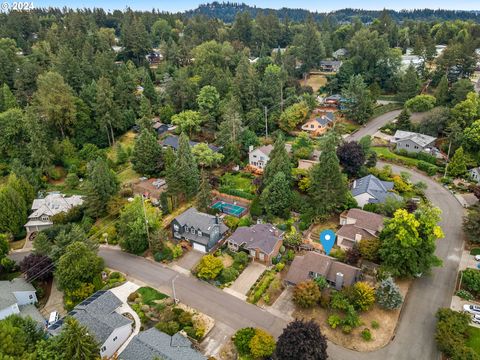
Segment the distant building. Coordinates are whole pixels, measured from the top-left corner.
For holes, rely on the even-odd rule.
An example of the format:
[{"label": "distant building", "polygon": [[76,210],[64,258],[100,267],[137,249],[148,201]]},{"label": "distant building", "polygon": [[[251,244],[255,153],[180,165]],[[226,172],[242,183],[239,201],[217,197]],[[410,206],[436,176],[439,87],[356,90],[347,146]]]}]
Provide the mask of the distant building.
[{"label": "distant building", "polygon": [[320,70],[326,72],[338,72],[342,64],[342,61],[336,60],[322,60],[320,63]]},{"label": "distant building", "polygon": [[409,152],[413,152],[417,153],[422,151],[426,152],[431,153],[434,148],[434,144],[437,138],[431,136],[407,131],[397,130],[394,135],[391,141],[392,143],[396,144],[396,149],[398,150],[402,149]]},{"label": "distant building", "polygon": [[473,180],[480,184],[480,167],[476,167],[476,168],[471,169],[468,171]]},{"label": "distant building", "polygon": [[383,227],[385,217],[381,215],[354,208],[344,212],[340,216],[340,225],[343,225],[337,232],[337,245],[346,250],[353,247],[355,243],[357,243],[363,239],[368,239],[377,238]]},{"label": "distant building", "polygon": [[36,292],[35,288],[29,283],[22,278],[16,278],[11,281],[0,281],[0,320],[1,320],[11,315],[17,314],[23,316],[30,315],[29,311],[33,308],[39,314],[33,319],[43,321],[43,319],[34,305],[37,301]]},{"label": "distant building", "polygon": [[[174,135],[169,135],[159,142],[164,148],[170,147],[175,150],[178,150],[179,146],[179,137]],[[208,144],[208,146],[211,150],[215,152],[220,152],[222,147],[218,147],[211,144]],[[194,147],[200,143],[193,141],[189,141],[190,147]]]},{"label": "distant building", "polygon": [[[120,307],[124,304],[119,298],[110,291],[98,291],[91,296],[77,305],[67,315],[75,318],[81,325],[85,326],[100,346],[100,358],[111,358],[128,338],[132,331],[132,321],[119,313]],[[64,317],[48,327],[48,332],[54,336],[60,333],[64,324]]]},{"label": "distant building", "polygon": [[351,191],[352,195],[355,199],[359,207],[362,207],[367,204],[372,203],[384,203],[387,198],[392,198],[400,200],[401,198],[400,196],[392,192],[394,186],[394,182],[382,181],[373,175],[369,175],[362,178],[355,180],[353,183]]},{"label": "distant building", "polygon": [[273,149],[273,145],[266,145],[256,148],[252,146],[249,147],[249,163],[250,165],[258,168],[263,170],[268,162],[270,158],[269,157],[270,154]]},{"label": "distant building", "polygon": [[319,113],[316,117],[309,120],[302,126],[302,130],[310,132],[312,135],[317,136],[324,134],[327,130],[330,127],[334,124],[335,118],[335,114],[332,112],[325,112]]},{"label": "distant building", "polygon": [[149,329],[141,332],[135,336],[118,357],[119,360],[151,360],[155,359],[182,360],[207,360],[207,357],[203,356],[199,351],[194,348],[191,341],[187,338],[179,333],[177,333],[171,336],[160,331],[153,327]]},{"label": "distant building", "polygon": [[24,225],[28,233],[39,231],[49,228],[53,225],[52,217],[60,213],[65,213],[74,207],[82,205],[83,201],[82,197],[78,195],[73,195],[69,197],[57,192],[51,192],[44,198],[39,198],[34,200],[30,210],[34,211],[28,216],[28,222]]},{"label": "distant building", "polygon": [[248,252],[253,259],[270,264],[273,258],[277,256],[283,243],[283,237],[284,233],[271,224],[256,224],[249,227],[240,227],[228,238],[227,242],[229,249],[236,252],[237,251],[244,250]]},{"label": "distant building", "polygon": [[173,237],[178,240],[183,239],[188,240],[192,245],[194,249],[204,253],[210,251],[224,235],[228,230],[228,228],[218,216],[216,216],[200,212],[196,208],[192,207],[187,210],[173,220],[170,225],[172,230]]},{"label": "distant building", "polygon": [[333,52],[332,56],[336,59],[338,60],[340,59],[344,59],[348,54],[348,50],[344,48],[341,48]]}]

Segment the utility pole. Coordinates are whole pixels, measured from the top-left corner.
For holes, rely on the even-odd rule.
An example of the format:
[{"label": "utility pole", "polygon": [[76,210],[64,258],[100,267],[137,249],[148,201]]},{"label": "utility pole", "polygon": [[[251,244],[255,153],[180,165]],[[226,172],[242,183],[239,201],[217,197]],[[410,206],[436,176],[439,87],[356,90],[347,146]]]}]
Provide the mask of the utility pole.
[{"label": "utility pole", "polygon": [[265,124],[265,136],[267,139],[268,135],[268,111],[267,106],[264,106],[264,110]]},{"label": "utility pole", "polygon": [[449,158],[451,147],[451,141],[450,141],[448,150],[447,155],[447,163],[445,167],[444,178],[446,177],[447,173],[447,171],[449,163]]},{"label": "utility pole", "polygon": [[172,280],[172,288],[173,294],[174,304],[177,304],[178,302],[178,300],[176,296],[175,287],[174,283],[176,279],[179,275],[177,274]]},{"label": "utility pole", "polygon": [[148,242],[150,247],[151,247],[151,242],[149,234],[148,223],[148,221],[146,215],[145,202],[144,197],[142,194],[141,198],[143,209],[145,225]]}]

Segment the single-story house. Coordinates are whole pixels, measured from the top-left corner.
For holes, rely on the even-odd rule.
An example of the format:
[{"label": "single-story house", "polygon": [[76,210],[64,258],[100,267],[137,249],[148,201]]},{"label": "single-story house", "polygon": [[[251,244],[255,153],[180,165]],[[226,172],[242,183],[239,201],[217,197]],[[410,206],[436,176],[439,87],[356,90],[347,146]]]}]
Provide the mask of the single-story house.
[{"label": "single-story house", "polygon": [[[22,316],[27,314],[29,306],[32,307],[36,310],[34,305],[37,301],[36,292],[35,288],[23,278],[16,278],[11,281],[0,281],[0,320],[1,320],[11,315],[18,314]],[[39,314],[37,309],[38,316],[34,317],[34,319],[43,322],[43,318]]]},{"label": "single-story house", "polygon": [[251,257],[256,260],[270,264],[273,258],[277,256],[283,243],[283,237],[284,233],[271,224],[256,224],[249,227],[240,227],[228,238],[227,243],[230,250],[235,251],[244,250],[248,251]]},{"label": "single-story house", "polygon": [[434,143],[436,140],[436,138],[431,136],[407,131],[397,130],[392,139],[391,142],[395,144],[397,150],[403,149],[409,152],[413,152],[417,153],[421,151],[427,152],[431,152],[434,147]]},{"label": "single-story house", "polygon": [[325,105],[330,106],[339,106],[343,98],[342,97],[340,94],[334,94],[324,98],[324,100],[323,101]]},{"label": "single-story house", "polygon": [[337,232],[337,245],[346,250],[352,247],[356,243],[363,239],[377,238],[383,227],[385,217],[381,215],[359,209],[354,208],[344,212],[340,216],[340,225],[343,225]]},{"label": "single-story house", "polygon": [[332,257],[314,251],[310,251],[303,255],[295,257],[290,267],[285,280],[287,284],[294,285],[307,280],[322,276],[332,285],[337,289],[352,285],[360,279],[361,269],[338,261]]},{"label": "single-story house", "polygon": [[196,208],[192,207],[175,218],[171,223],[172,232],[175,239],[184,239],[189,241],[195,250],[202,252],[209,252],[225,234],[228,230],[228,228],[218,216],[216,216],[200,212]]},{"label": "single-story house", "polygon": [[341,59],[346,57],[348,54],[348,50],[345,48],[342,48],[338,49],[332,53],[333,58],[337,59]]},{"label": "single-story house", "polygon": [[82,196],[74,195],[67,197],[63,194],[56,192],[51,192],[44,198],[34,199],[31,209],[33,211],[28,217],[28,222],[24,225],[28,233],[39,231],[49,228],[53,225],[51,218],[55,215],[63,212],[66,213],[75,206],[79,206],[83,204],[83,200]]},{"label": "single-story house", "polygon": [[269,160],[269,156],[271,152],[273,149],[273,145],[266,145],[257,148],[253,148],[253,146],[249,146],[249,164],[260,169],[264,169],[266,165]]},{"label": "single-story house", "polygon": [[324,60],[320,61],[320,69],[325,72],[338,72],[342,64],[342,61],[336,60]]},{"label": "single-story house", "polygon": [[362,178],[358,179],[353,182],[351,191],[352,195],[356,200],[359,207],[363,207],[365,205],[369,203],[384,203],[387,198],[394,198],[400,200],[401,198],[400,196],[392,192],[394,186],[394,182],[382,181],[373,175],[369,175]]},{"label": "single-story house", "polygon": [[327,131],[328,127],[332,126],[335,120],[335,116],[333,112],[324,112],[314,118],[310,119],[304,124],[301,126],[302,130],[307,131],[311,133],[315,136],[322,135]]},{"label": "single-story house", "polygon": [[148,360],[157,359],[180,360],[207,360],[207,358],[194,348],[191,341],[180,333],[177,333],[171,336],[158,330],[154,327],[142,332],[134,336],[130,342],[118,357],[118,360]]},{"label": "single-story house", "polygon": [[473,180],[480,184],[480,167],[475,167],[477,168],[473,168],[468,171]]},{"label": "single-story house", "polygon": [[[100,347],[100,358],[111,358],[128,338],[132,331],[132,321],[118,312],[123,303],[119,298],[110,291],[101,290],[95,293],[74,307],[67,315],[75,318],[81,324],[87,328],[89,332],[95,339]],[[61,331],[64,324],[64,317],[48,327],[48,332],[54,336],[58,335]]]},{"label": "single-story house", "polygon": [[[174,135],[169,135],[162,140],[158,141],[163,147],[164,148],[170,147],[176,151],[179,147],[179,137]],[[220,152],[221,148],[211,144],[208,144],[208,146],[212,151],[216,152]],[[190,147],[194,147],[200,143],[193,141],[189,141]]]},{"label": "single-story house", "polygon": [[167,132],[175,130],[178,127],[170,124],[165,124],[158,120],[155,120],[152,126],[155,131],[157,134],[158,135],[162,135]]}]

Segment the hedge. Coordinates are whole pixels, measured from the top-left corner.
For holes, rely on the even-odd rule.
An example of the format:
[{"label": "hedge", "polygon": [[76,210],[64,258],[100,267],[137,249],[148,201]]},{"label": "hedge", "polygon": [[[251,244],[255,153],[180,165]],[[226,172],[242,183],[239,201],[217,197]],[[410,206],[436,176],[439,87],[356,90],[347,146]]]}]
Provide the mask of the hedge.
[{"label": "hedge", "polygon": [[422,160],[420,160],[419,162],[418,160],[417,167],[418,169],[426,172],[429,176],[433,176],[434,175],[438,172],[438,167]]},{"label": "hedge", "polygon": [[230,188],[226,186],[223,186],[219,188],[219,192],[222,193],[247,199],[249,200],[253,200],[256,196],[253,194],[244,192],[244,191],[239,190]]}]

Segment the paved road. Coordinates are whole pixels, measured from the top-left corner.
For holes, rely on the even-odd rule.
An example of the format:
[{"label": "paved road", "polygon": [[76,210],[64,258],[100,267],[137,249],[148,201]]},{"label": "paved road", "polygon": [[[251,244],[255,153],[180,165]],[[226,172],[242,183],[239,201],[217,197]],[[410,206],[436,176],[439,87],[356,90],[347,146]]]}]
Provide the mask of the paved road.
[{"label": "paved road", "polygon": [[360,140],[363,136],[368,135],[373,135],[382,127],[396,118],[400,114],[401,110],[396,110],[384,114],[374,119],[369,122],[363,127],[362,127],[357,131],[346,138],[347,141],[356,141]]}]

